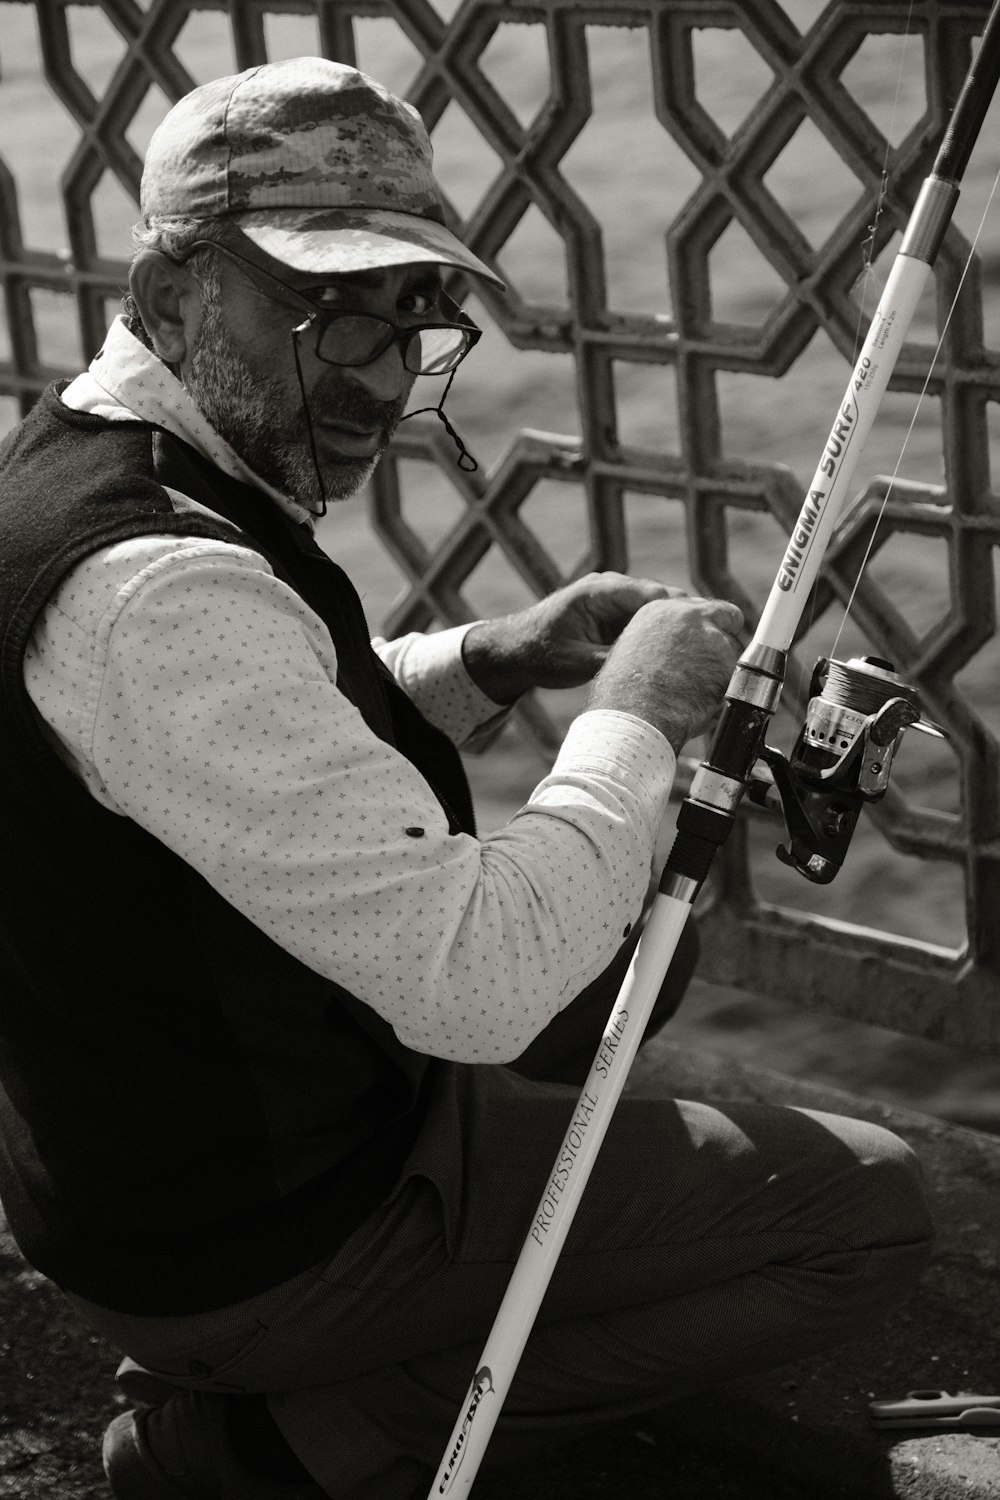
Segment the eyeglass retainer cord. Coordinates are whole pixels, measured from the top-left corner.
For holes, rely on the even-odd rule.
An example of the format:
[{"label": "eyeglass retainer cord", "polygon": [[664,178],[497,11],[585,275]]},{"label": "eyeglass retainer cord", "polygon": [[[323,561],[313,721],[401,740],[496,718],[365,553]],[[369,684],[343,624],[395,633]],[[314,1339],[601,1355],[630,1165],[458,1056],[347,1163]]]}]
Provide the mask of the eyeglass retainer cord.
[{"label": "eyeglass retainer cord", "polygon": [[[310,327],[313,321],[311,315],[291,330],[291,339],[297,379],[304,413],[311,456],[321,498],[320,509],[314,513],[321,518],[327,514],[328,499],[317,452],[313,425],[300,358],[298,337]],[[457,370],[457,365],[450,373],[445,387],[437,406],[420,408],[405,415],[401,420],[429,412],[438,416],[458,450],[457,466],[465,472],[475,472],[480,465],[466,447],[463,440],[443,410],[444,402],[449,392]]]}]

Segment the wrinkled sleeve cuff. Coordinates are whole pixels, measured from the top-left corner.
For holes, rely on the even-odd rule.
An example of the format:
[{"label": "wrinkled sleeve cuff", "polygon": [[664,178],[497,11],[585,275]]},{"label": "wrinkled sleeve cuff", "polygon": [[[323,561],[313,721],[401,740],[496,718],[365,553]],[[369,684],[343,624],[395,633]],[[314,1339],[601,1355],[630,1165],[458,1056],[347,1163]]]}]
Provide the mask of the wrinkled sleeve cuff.
[{"label": "wrinkled sleeve cuff", "polygon": [[426,634],[415,632],[391,641],[375,638],[373,647],[400,684],[429,720],[450,737],[454,743],[468,749],[481,749],[503,725],[510,712],[510,706],[498,705],[481,690],[469,675],[462,658],[462,642],[473,621],[466,624]]}]

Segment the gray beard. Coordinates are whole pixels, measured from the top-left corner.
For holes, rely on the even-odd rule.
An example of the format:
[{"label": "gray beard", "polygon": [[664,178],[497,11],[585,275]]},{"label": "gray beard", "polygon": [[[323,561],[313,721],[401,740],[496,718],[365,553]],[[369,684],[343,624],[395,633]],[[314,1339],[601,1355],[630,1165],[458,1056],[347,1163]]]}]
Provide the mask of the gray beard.
[{"label": "gray beard", "polygon": [[[189,393],[201,412],[240,458],[261,479],[315,513],[323,512],[324,500],[348,499],[369,479],[389,443],[405,408],[405,398],[390,403],[378,402],[355,387],[343,388],[329,397],[346,418],[383,426],[383,436],[373,458],[325,460],[321,480],[313,457],[304,392],[302,402],[290,403],[285,385],[253,368],[225,327],[217,303],[203,303],[203,316],[193,348],[186,382]],[[316,406],[323,402],[322,379],[310,398]]]}]

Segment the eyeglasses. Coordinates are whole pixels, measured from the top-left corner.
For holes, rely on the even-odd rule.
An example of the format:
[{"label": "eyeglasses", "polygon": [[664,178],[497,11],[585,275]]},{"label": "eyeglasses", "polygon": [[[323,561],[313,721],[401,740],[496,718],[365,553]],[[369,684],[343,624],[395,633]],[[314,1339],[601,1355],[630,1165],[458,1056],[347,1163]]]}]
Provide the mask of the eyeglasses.
[{"label": "eyeglasses", "polygon": [[437,295],[437,304],[453,314],[450,321],[422,322],[407,328],[365,313],[326,311],[312,299],[225,245],[213,240],[196,240],[188,251],[209,247],[239,265],[245,276],[269,298],[286,301],[308,314],[304,323],[292,331],[296,334],[308,326],[316,329],[314,352],[321,361],[339,366],[358,367],[372,363],[394,344],[399,344],[404,369],[415,375],[442,375],[453,371],[480,339],[482,332],[442,290]]}]

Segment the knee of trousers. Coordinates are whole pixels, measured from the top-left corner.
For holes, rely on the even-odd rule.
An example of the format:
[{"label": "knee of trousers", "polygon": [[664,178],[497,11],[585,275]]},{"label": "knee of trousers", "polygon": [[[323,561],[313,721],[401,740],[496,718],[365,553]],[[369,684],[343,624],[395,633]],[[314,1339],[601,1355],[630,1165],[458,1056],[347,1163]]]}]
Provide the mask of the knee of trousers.
[{"label": "knee of trousers", "polygon": [[877,1253],[876,1261],[885,1266],[887,1277],[899,1276],[907,1266],[911,1268],[914,1276],[922,1270],[931,1252],[934,1236],[934,1223],[922,1166],[915,1152],[903,1139],[883,1127],[863,1122],[863,1150],[858,1182],[862,1195],[858,1207],[858,1233],[861,1246]]},{"label": "knee of trousers", "polygon": [[861,1140],[854,1139],[855,1150],[860,1145],[855,1167],[840,1180],[848,1195],[833,1212],[839,1221],[841,1248],[821,1258],[830,1294],[822,1316],[837,1328],[837,1339],[848,1333],[866,1332],[877,1321],[888,1316],[909,1299],[929,1261],[933,1246],[933,1223],[919,1160],[908,1145],[887,1129],[855,1121]]}]

